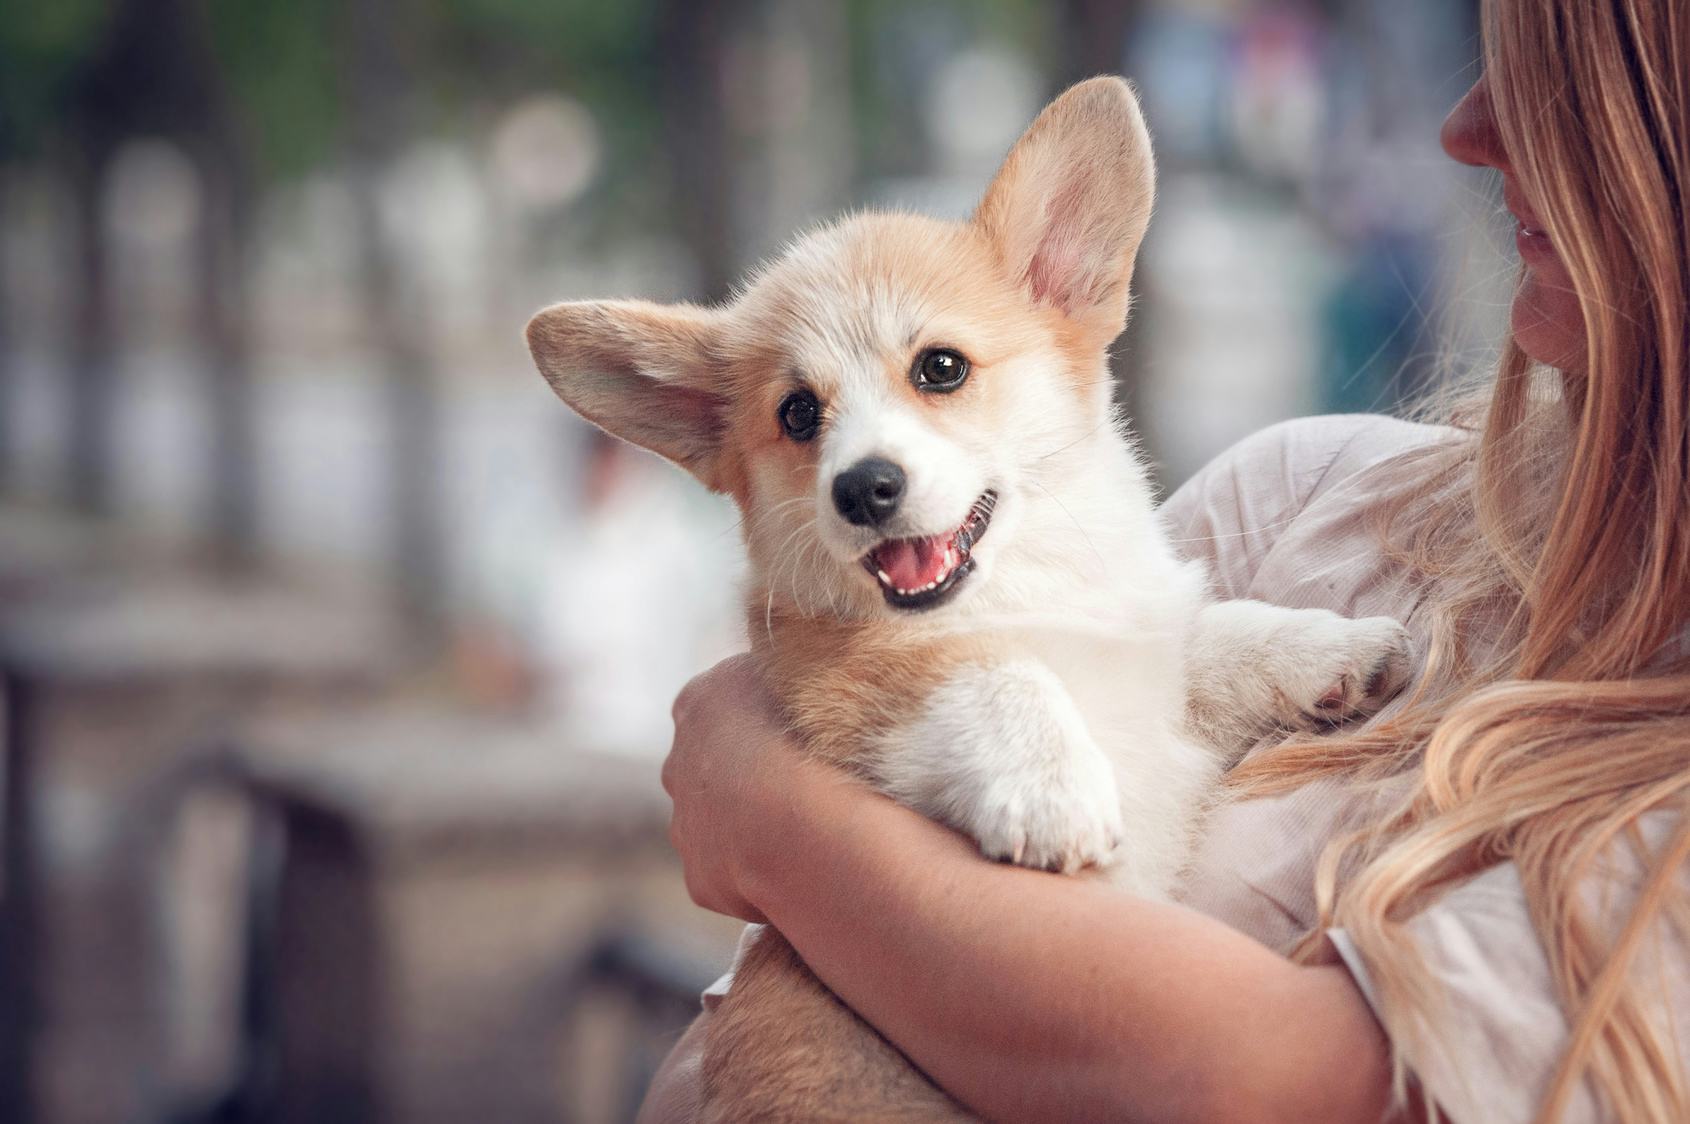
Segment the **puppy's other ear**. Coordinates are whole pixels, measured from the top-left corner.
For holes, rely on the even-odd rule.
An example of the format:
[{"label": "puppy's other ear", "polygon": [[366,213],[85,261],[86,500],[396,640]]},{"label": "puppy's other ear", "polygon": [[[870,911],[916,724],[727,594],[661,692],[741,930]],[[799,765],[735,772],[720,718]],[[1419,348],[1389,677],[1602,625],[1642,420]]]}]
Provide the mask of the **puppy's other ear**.
[{"label": "puppy's other ear", "polygon": [[1036,302],[1057,307],[1107,344],[1124,327],[1134,262],[1154,205],[1155,171],[1149,136],[1135,96],[1126,82],[1116,77],[1098,77],[1077,84],[1050,103],[1014,146],[974,215],[974,223],[991,239],[1011,276]]},{"label": "puppy's other ear", "polygon": [[527,324],[526,337],[536,365],[559,397],[582,416],[613,435],[650,450],[682,466],[713,490],[719,490],[724,417],[722,400],[713,388],[721,313],[688,305],[668,306],[639,301],[566,302],[541,310]]}]

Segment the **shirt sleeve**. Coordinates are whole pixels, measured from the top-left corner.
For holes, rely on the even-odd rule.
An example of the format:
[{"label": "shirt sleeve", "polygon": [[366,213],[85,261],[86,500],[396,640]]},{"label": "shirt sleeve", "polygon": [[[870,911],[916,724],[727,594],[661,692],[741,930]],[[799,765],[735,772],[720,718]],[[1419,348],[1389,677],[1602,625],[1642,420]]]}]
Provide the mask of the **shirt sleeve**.
[{"label": "shirt sleeve", "polygon": [[1297,419],[1273,425],[1237,443],[1210,462],[1166,500],[1159,511],[1177,552],[1189,560],[1203,561],[1208,567],[1214,592],[1223,600],[1244,597],[1259,567],[1284,530],[1308,503],[1341,455],[1363,433],[1373,426],[1407,424],[1371,415],[1335,415]]},{"label": "shirt sleeve", "polygon": [[701,995],[702,1006],[706,1011],[713,1012],[730,991],[735,974],[750,948],[767,926],[751,922],[742,931],[732,960],[726,972],[712,983]]},{"label": "shirt sleeve", "polygon": [[[1533,1122],[1570,1041],[1570,1026],[1557,994],[1548,960],[1533,925],[1517,868],[1512,863],[1495,866],[1452,890],[1409,922],[1407,932],[1441,995],[1421,1034],[1396,1041],[1424,1092],[1454,1124],[1505,1124]],[[1643,943],[1632,967],[1634,984],[1651,1004],[1665,1041],[1679,1052],[1678,1063],[1690,1072],[1690,972],[1685,935],[1663,919]],[[1647,874],[1630,846],[1618,846],[1584,890],[1589,907],[1622,924]],[[1329,938],[1377,1014],[1381,1014],[1376,985],[1365,954],[1343,929],[1334,929]],[[1613,1119],[1586,1082],[1576,1088],[1561,1121],[1571,1124]],[[1658,812],[1638,823],[1649,846],[1659,845],[1678,821],[1675,816]],[[1680,869],[1677,893],[1690,892],[1690,878]]]}]

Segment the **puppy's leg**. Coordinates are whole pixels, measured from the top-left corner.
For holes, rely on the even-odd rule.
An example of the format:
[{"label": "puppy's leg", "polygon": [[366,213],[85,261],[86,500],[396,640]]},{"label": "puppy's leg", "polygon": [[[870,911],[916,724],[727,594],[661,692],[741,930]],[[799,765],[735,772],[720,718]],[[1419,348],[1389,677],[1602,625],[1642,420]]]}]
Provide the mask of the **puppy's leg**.
[{"label": "puppy's leg", "polygon": [[914,719],[885,735],[876,760],[876,778],[887,794],[920,812],[971,835],[988,857],[1028,866],[1069,872],[1108,861],[1122,837],[1122,811],[1114,769],[1093,739],[1081,715],[1060,679],[1042,663],[1030,659],[959,669],[923,703]]},{"label": "puppy's leg", "polygon": [[826,988],[779,933],[766,928],[746,950],[729,992],[710,1021],[702,1050],[700,1079],[703,1108],[698,1117],[705,1124],[738,1124],[749,1120],[771,1124],[845,1124],[857,1121],[895,1121],[901,1124],[950,1124],[975,1119],[929,1080],[895,1048]]},{"label": "puppy's leg", "polygon": [[1265,735],[1278,730],[1311,730],[1376,713],[1406,685],[1411,667],[1408,636],[1399,621],[1383,617],[1351,619],[1319,609],[1292,609],[1243,600],[1213,603],[1200,612],[1187,655],[1187,722],[1194,733],[1233,760]]}]

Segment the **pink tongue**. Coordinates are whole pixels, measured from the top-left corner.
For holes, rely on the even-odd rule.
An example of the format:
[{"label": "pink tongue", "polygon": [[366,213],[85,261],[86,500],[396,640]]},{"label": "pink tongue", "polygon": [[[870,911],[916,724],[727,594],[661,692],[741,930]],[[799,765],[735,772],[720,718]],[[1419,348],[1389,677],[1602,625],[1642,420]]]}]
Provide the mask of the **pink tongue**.
[{"label": "pink tongue", "polygon": [[878,568],[890,578],[892,585],[901,590],[917,590],[940,579],[945,571],[945,558],[950,536],[934,536],[915,540],[898,540],[884,544],[875,551],[875,561]]}]

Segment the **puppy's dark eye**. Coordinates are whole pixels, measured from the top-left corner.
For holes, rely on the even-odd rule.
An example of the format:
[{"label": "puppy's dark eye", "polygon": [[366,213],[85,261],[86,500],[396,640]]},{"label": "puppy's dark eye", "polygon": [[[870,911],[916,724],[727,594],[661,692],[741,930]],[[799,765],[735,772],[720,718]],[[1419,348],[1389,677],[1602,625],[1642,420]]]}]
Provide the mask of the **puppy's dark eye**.
[{"label": "puppy's dark eye", "polygon": [[935,348],[923,351],[918,355],[911,373],[911,380],[918,390],[943,393],[952,391],[961,386],[969,374],[970,366],[966,358],[954,350],[946,348]]},{"label": "puppy's dark eye", "polygon": [[783,430],[788,437],[799,442],[807,442],[814,438],[820,427],[821,419],[821,406],[814,393],[805,388],[788,394],[781,402],[778,409],[778,416]]}]

